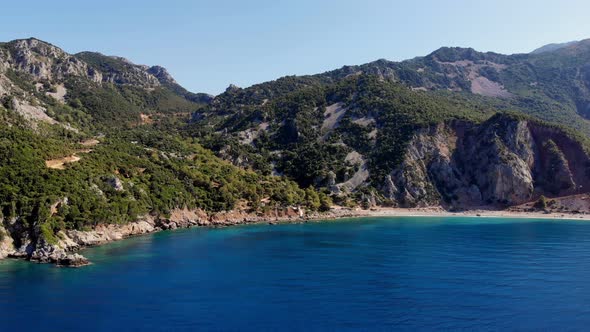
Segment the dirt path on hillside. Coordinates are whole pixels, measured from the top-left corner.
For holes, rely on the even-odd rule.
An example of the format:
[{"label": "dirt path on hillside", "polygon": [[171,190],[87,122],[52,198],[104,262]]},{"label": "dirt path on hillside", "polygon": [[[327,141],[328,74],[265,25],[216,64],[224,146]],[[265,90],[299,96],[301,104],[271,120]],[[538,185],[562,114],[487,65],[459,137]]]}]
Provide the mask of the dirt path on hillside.
[{"label": "dirt path on hillside", "polygon": [[[45,163],[47,168],[63,170],[66,168],[66,164],[77,162],[82,158],[77,154],[89,153],[93,151],[92,149],[80,149],[71,155],[61,158],[54,159],[50,160],[46,160]],[[92,147],[98,145],[100,142],[96,139],[89,139],[78,143],[85,147]]]},{"label": "dirt path on hillside", "polygon": [[73,155],[61,158],[56,159],[48,160],[45,161],[46,165],[46,167],[53,169],[65,170],[64,169],[66,164],[76,162],[80,160],[82,158],[74,154]]}]

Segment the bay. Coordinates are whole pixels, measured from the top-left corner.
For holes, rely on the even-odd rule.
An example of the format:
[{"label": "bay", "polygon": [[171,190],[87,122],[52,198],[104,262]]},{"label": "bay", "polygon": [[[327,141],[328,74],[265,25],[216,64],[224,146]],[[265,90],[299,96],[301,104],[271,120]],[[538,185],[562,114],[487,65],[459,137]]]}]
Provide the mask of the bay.
[{"label": "bay", "polygon": [[84,250],[92,265],[77,270],[13,260],[0,261],[0,330],[84,331],[307,330],[585,330],[590,324],[590,226],[587,221],[452,217],[393,217],[354,219],[301,224],[254,225],[215,229],[200,228],[157,233]]}]

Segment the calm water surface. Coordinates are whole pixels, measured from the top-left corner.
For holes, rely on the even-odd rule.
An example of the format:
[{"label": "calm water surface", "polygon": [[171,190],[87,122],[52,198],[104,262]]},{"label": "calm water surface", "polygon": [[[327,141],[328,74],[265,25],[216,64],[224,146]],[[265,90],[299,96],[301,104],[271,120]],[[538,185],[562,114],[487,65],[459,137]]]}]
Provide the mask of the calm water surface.
[{"label": "calm water surface", "polygon": [[95,263],[82,269],[64,269],[18,261],[0,261],[0,331],[74,331],[245,330],[543,330],[588,330],[590,326],[590,223],[581,221],[552,221],[475,218],[403,218],[399,217],[288,225],[259,225],[219,229],[195,229],[159,233],[86,250],[84,254]]}]

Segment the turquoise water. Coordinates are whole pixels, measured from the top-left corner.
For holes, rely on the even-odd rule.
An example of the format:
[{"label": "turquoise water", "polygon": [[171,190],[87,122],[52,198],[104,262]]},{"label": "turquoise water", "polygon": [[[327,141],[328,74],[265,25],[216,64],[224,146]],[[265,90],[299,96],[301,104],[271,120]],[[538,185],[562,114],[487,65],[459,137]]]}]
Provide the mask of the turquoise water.
[{"label": "turquoise water", "polygon": [[219,229],[194,229],[160,233],[131,239],[83,251],[95,264],[81,269],[66,269],[17,261],[0,261],[0,331],[68,331],[253,330],[550,330],[586,330],[590,324],[590,223],[581,221],[552,221],[473,218],[401,218],[373,218],[290,225],[257,225]]}]

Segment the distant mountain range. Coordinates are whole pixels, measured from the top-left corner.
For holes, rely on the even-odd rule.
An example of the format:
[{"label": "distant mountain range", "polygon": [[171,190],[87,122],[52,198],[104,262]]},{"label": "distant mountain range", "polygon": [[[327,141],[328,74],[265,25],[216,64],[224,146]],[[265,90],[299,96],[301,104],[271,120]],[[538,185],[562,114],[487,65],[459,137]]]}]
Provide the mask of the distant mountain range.
[{"label": "distant mountain range", "polygon": [[104,223],[124,224],[149,216],[165,220],[178,211],[192,211],[199,216],[231,210],[262,215],[290,207],[308,211],[327,210],[333,204],[352,207],[391,206],[440,206],[447,209],[502,208],[537,200],[541,196],[557,197],[585,192],[590,190],[590,161],[588,137],[590,133],[590,40],[544,46],[528,54],[507,55],[478,52],[469,48],[443,47],[426,56],[400,62],[381,60],[357,66],[349,66],[316,75],[290,76],[244,88],[232,86],[218,96],[188,92],[162,67],[136,65],[125,59],[92,52],[69,54],[53,45],[33,38],[0,43],[0,253],[39,259],[56,259],[66,249],[64,242],[68,231],[92,228]]}]

